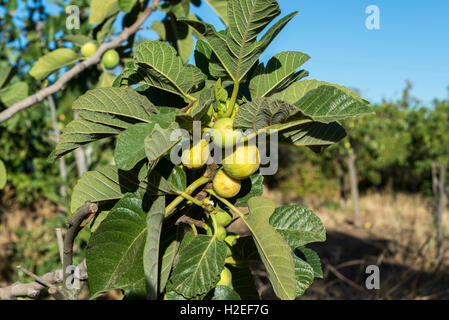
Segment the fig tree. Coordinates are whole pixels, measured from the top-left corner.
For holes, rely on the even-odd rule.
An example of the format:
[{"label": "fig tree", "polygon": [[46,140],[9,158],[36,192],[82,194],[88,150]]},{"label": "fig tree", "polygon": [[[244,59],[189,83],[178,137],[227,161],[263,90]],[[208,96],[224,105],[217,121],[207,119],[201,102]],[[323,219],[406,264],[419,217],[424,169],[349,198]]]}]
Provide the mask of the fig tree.
[{"label": "fig tree", "polygon": [[213,180],[213,188],[216,193],[220,196],[224,198],[231,198],[237,195],[240,191],[241,187],[241,183],[240,181],[229,176],[224,170],[218,171]]},{"label": "fig tree", "polygon": [[225,172],[232,178],[240,180],[248,178],[250,176],[258,170],[260,165],[260,159],[259,152],[257,146],[253,145],[239,145],[232,154],[226,156],[223,160],[223,167]]}]

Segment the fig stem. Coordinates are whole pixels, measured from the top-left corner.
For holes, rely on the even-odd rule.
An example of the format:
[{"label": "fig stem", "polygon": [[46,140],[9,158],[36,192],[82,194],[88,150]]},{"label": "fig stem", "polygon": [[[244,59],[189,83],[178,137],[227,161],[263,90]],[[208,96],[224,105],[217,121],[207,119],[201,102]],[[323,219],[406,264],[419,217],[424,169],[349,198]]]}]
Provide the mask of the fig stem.
[{"label": "fig stem", "polygon": [[195,198],[184,192],[178,192],[176,193],[185,199],[188,200],[193,203],[201,207],[203,207],[203,202]]},{"label": "fig stem", "polygon": [[214,190],[210,189],[206,189],[205,191],[212,195],[225,204],[230,209],[236,213],[242,218],[244,219],[246,215],[239,210],[227,200],[217,195]]},{"label": "fig stem", "polygon": [[213,223],[214,231],[213,237],[216,237],[217,235],[218,226],[217,221],[215,215],[216,214],[212,214],[210,215]]},{"label": "fig stem", "polygon": [[193,224],[190,224],[191,227],[195,236],[199,235],[198,234],[197,229],[195,225],[196,224],[191,223]]},{"label": "fig stem", "polygon": [[237,98],[238,93],[239,89],[239,85],[240,85],[239,81],[235,81],[233,90],[229,105],[229,108],[228,108],[223,116],[223,118],[228,118],[232,115]]},{"label": "fig stem", "polygon": [[[202,185],[210,181],[212,179],[204,176],[196,180],[190,185],[186,188],[184,193],[189,195]],[[180,204],[185,198],[180,195],[174,199],[166,208],[164,217],[165,219],[175,212],[176,206]]]}]

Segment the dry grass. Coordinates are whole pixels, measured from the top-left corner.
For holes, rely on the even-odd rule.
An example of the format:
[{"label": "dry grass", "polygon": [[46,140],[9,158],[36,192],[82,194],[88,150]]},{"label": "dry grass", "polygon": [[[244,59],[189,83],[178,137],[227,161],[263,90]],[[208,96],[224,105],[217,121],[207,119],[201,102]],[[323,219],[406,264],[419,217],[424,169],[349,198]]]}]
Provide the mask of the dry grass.
[{"label": "dry grass", "polygon": [[[15,269],[15,265],[12,265],[11,260],[14,256],[13,245],[14,244],[20,241],[19,236],[15,233],[19,228],[25,233],[31,233],[31,231],[39,228],[49,219],[58,213],[57,207],[49,202],[45,201],[39,201],[34,204],[32,209],[24,209],[12,204],[14,201],[8,201],[9,203],[8,209],[6,209],[2,206],[0,206],[0,286],[4,286],[8,284],[10,275],[14,272],[18,272]],[[55,235],[53,234],[43,234],[41,235],[47,239],[41,239],[43,242],[48,241],[55,241]],[[36,256],[31,258],[37,261],[40,259],[39,252],[35,252]]]}]

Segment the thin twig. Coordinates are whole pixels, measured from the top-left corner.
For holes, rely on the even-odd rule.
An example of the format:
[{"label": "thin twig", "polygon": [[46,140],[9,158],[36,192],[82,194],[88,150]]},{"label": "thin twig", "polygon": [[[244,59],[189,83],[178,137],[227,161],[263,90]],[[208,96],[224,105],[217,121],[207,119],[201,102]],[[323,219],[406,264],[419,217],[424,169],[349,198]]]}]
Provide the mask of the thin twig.
[{"label": "thin twig", "polygon": [[362,288],[354,282],[349,279],[346,277],[336,269],[336,268],[329,264],[325,265],[327,266],[328,270],[330,270],[336,277],[349,285],[354,288],[360,291]]},{"label": "thin twig", "polygon": [[64,74],[53,84],[43,89],[21,101],[14,104],[0,113],[0,123],[7,120],[22,110],[26,109],[37,103],[42,101],[50,95],[60,91],[67,82],[87,68],[100,62],[102,56],[107,50],[119,47],[124,42],[133,34],[137,32],[141,26],[152,12],[156,10],[160,0],[153,0],[151,6],[147,7],[136,21],[130,27],[126,28],[113,40],[107,43],[103,43],[93,55],[87,59],[77,64]]},{"label": "thin twig", "polygon": [[190,225],[194,225],[201,228],[205,228],[206,223],[202,221],[194,219],[185,215],[180,216],[175,223],[175,225],[179,225],[181,223],[189,224]]},{"label": "thin twig", "polygon": [[54,285],[40,277],[30,271],[26,269],[21,266],[17,266],[17,269],[21,270],[23,272],[27,275],[32,278],[39,283],[47,287],[47,288],[51,288],[55,286]]}]

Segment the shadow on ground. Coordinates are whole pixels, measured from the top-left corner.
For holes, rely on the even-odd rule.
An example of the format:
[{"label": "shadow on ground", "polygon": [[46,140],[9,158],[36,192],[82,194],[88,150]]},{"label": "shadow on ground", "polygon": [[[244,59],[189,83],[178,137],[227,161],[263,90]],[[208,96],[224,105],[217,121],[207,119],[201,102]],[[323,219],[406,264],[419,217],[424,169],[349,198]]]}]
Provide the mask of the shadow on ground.
[{"label": "shadow on ground", "polygon": [[[323,279],[316,279],[300,299],[449,299],[449,268],[440,261],[435,261],[429,268],[428,258],[419,256],[419,250],[404,249],[398,250],[397,243],[383,239],[362,239],[346,233],[331,231],[327,233],[327,242],[310,244],[308,247],[315,250],[320,256],[324,275]],[[277,299],[266,276],[266,272],[262,264],[255,264],[251,266],[259,292],[263,299]],[[380,277],[380,289],[368,290],[365,285],[366,280],[372,273],[365,273],[368,265],[379,265]],[[400,260],[398,256],[399,251],[401,255]],[[397,263],[398,259],[403,263]]]}]

